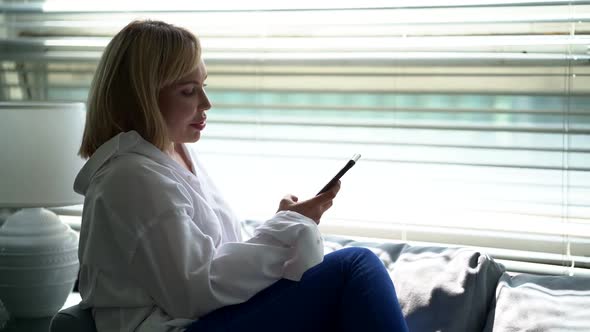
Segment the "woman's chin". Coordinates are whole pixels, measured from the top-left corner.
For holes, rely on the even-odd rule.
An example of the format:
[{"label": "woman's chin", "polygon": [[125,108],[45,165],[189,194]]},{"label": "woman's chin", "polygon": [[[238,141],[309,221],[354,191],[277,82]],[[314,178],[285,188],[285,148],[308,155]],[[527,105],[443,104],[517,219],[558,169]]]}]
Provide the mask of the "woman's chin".
[{"label": "woman's chin", "polygon": [[196,132],[198,133],[192,135],[188,143],[194,143],[198,141],[199,141],[200,137],[201,137],[201,133],[200,132]]},{"label": "woman's chin", "polygon": [[175,140],[174,141],[178,143],[194,143],[198,141],[200,139],[201,135],[200,131],[195,131],[197,132],[186,133],[186,134],[179,137]]}]

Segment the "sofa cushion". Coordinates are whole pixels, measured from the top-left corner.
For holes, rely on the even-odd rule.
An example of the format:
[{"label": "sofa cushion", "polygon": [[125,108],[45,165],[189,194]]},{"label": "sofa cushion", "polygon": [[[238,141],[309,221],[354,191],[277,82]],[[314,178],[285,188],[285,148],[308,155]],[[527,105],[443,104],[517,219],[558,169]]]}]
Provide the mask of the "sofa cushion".
[{"label": "sofa cushion", "polygon": [[504,273],[500,280],[496,291],[494,307],[490,311],[484,332],[526,331],[543,332],[563,331],[574,332],[590,331],[590,316],[588,311],[590,307],[590,278],[584,277],[556,276],[545,276],[526,274],[511,275]]}]

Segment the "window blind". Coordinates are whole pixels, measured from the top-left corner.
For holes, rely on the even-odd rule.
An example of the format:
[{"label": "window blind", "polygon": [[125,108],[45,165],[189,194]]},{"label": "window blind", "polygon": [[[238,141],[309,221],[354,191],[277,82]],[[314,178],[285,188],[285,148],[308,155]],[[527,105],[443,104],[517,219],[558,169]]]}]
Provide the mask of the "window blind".
[{"label": "window blind", "polygon": [[84,101],[99,55],[114,33],[134,18],[155,18],[189,28],[200,37],[209,74],[208,92],[213,104],[202,140],[194,146],[241,218],[262,219],[272,216],[282,195],[292,192],[303,199],[313,196],[355,152],[363,155],[355,167],[342,179],[342,191],[320,225],[325,233],[410,242],[481,247],[515,271],[560,274],[590,274],[590,40],[590,1],[306,1],[291,5],[260,1],[244,3],[224,1],[208,4],[170,2],[165,5],[98,2],[85,3],[2,1],[0,9],[0,97],[4,100]]}]

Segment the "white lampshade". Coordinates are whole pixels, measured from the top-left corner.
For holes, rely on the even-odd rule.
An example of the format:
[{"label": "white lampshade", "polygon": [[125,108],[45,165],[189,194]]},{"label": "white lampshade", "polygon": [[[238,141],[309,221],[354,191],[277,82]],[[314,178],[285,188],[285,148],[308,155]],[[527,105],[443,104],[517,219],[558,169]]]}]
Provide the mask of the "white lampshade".
[{"label": "white lampshade", "polygon": [[81,103],[0,103],[0,208],[47,207],[51,207],[81,204],[84,198],[73,191],[73,181],[85,161],[77,155],[81,142],[85,119],[85,106]]}]

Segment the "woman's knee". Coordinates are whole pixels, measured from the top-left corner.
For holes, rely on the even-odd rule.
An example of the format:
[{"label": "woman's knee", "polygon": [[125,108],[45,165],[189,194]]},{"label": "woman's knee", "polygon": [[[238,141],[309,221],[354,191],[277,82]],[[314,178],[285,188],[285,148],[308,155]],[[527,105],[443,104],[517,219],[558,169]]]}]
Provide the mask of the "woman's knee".
[{"label": "woman's knee", "polygon": [[352,263],[355,264],[359,264],[367,266],[374,266],[381,267],[385,268],[384,264],[378,256],[371,250],[367,248],[363,247],[349,247],[337,250]]},{"label": "woman's knee", "polygon": [[378,259],[377,255],[370,249],[365,247],[349,247],[341,249],[339,251],[346,252],[349,254],[364,258],[371,259],[377,258]]}]

